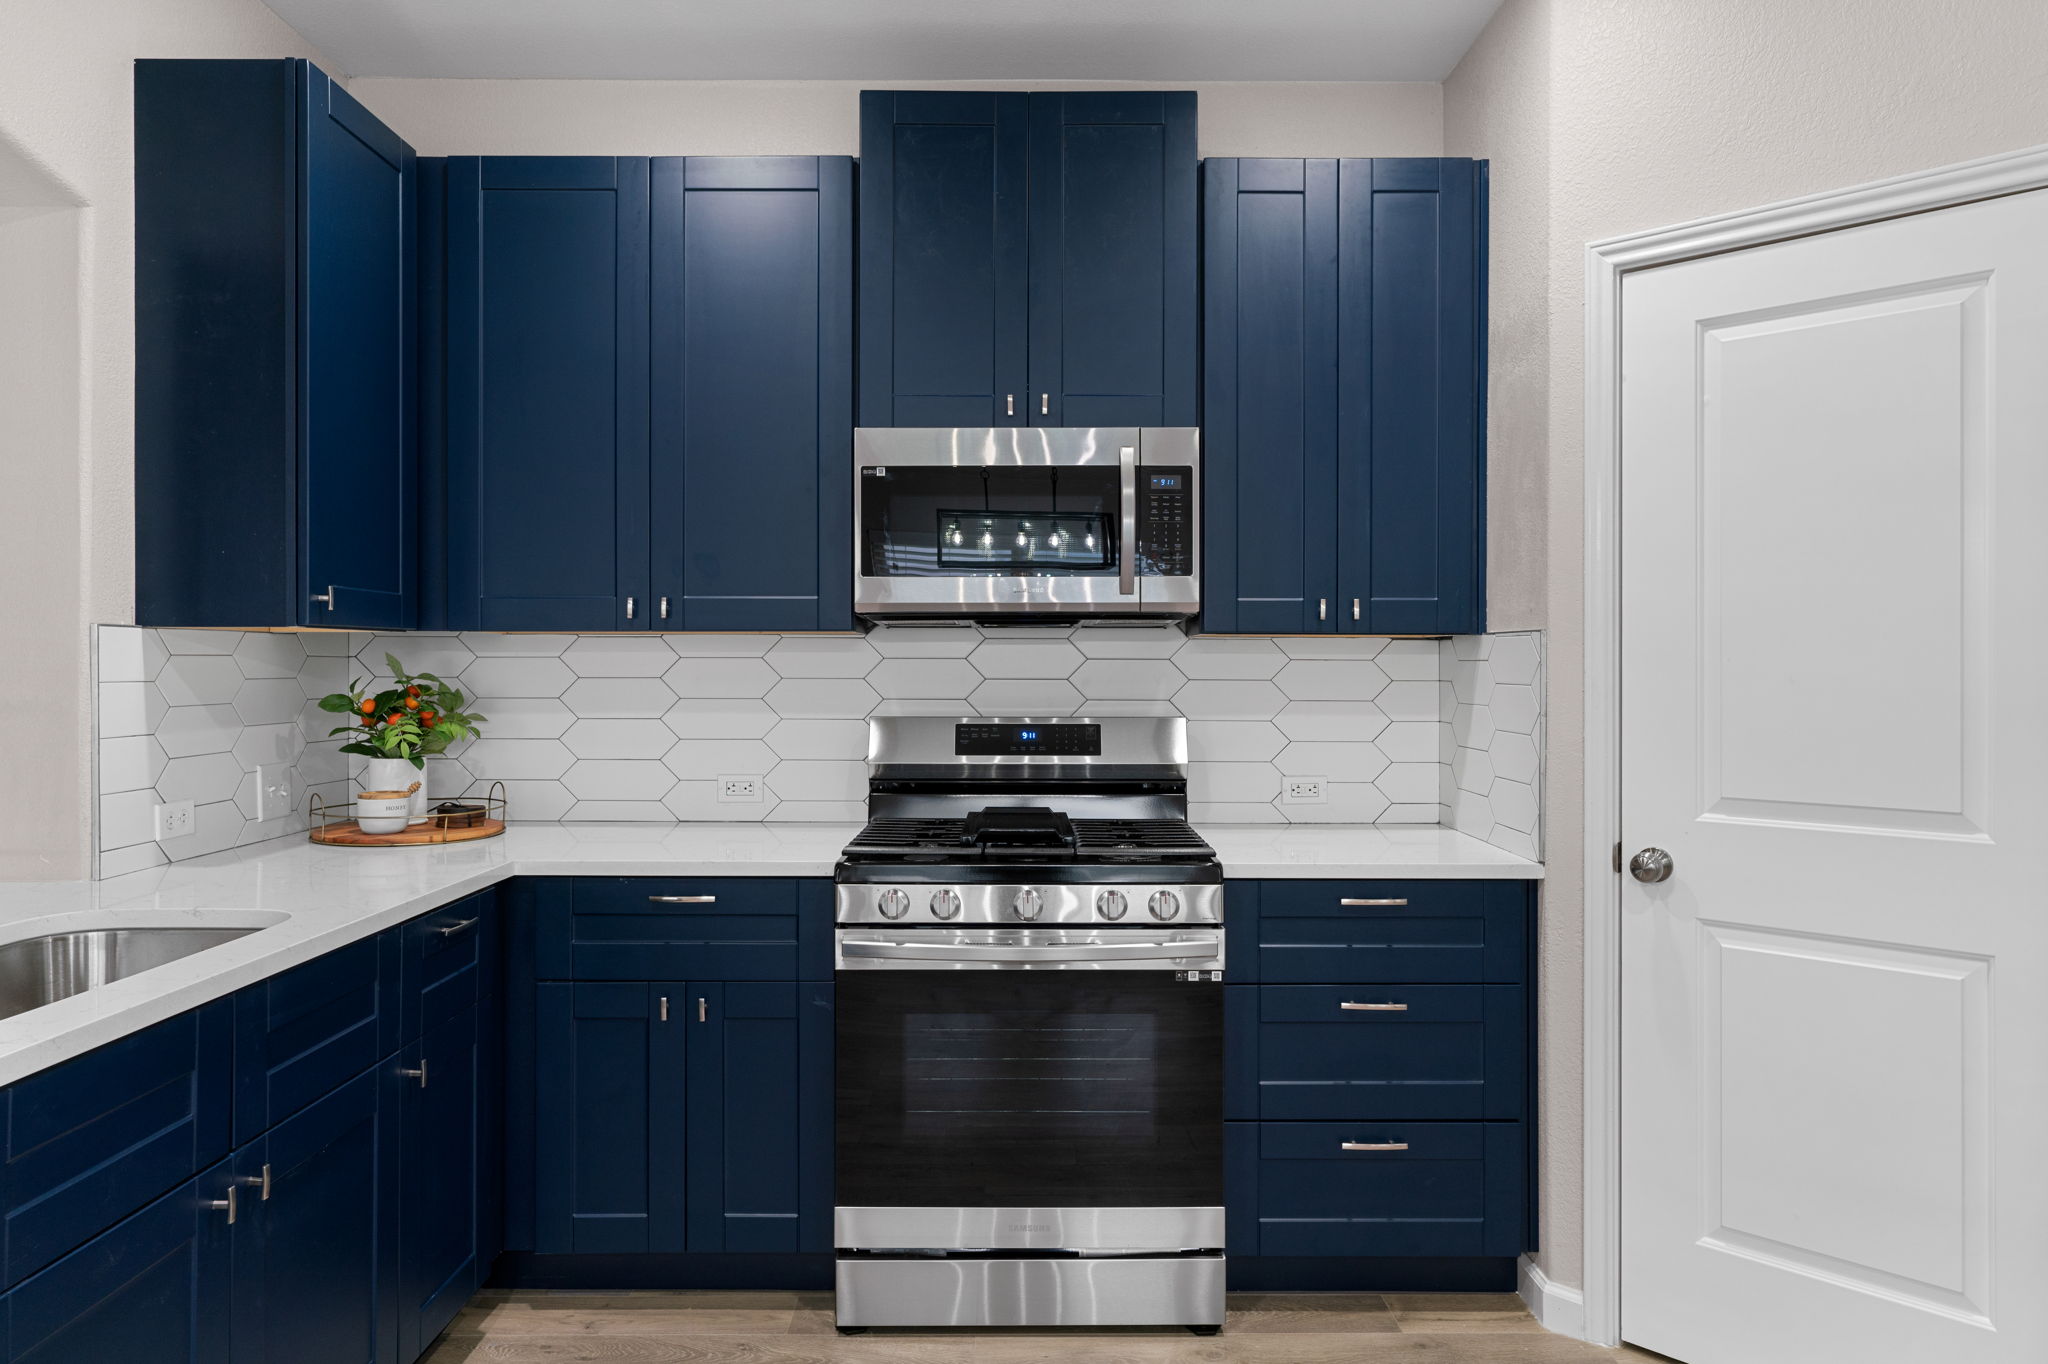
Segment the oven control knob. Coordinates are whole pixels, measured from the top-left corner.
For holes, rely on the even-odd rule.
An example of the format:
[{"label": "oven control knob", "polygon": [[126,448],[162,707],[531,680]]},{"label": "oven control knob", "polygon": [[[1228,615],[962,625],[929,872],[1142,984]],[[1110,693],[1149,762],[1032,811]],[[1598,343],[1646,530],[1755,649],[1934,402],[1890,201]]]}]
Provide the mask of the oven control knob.
[{"label": "oven control knob", "polygon": [[1040,891],[1035,888],[1027,887],[1018,891],[1013,904],[1014,913],[1019,920],[1034,921],[1040,917],[1043,909],[1043,901]]},{"label": "oven control knob", "polygon": [[937,919],[949,921],[958,917],[962,908],[962,899],[956,891],[949,888],[935,891],[930,899],[930,910]]},{"label": "oven control knob", "polygon": [[1096,898],[1095,905],[1098,914],[1103,918],[1113,921],[1122,919],[1128,908],[1128,900],[1124,893],[1118,890],[1110,889],[1100,892]]},{"label": "oven control knob", "polygon": [[1172,891],[1162,890],[1155,892],[1148,900],[1148,910],[1156,920],[1165,921],[1176,918],[1181,910],[1181,898]]},{"label": "oven control knob", "polygon": [[903,918],[910,908],[910,896],[901,889],[887,889],[880,894],[877,901],[877,908],[885,919],[896,920]]}]

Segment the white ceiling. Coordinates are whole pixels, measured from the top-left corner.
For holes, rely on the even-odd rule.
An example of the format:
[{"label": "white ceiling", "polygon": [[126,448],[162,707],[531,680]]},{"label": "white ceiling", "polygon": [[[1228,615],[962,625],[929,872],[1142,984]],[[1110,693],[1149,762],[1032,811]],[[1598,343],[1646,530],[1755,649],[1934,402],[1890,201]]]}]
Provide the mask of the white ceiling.
[{"label": "white ceiling", "polygon": [[668,79],[1437,81],[1448,75],[1502,0],[1029,0],[603,0],[266,0],[269,6],[351,76]]}]

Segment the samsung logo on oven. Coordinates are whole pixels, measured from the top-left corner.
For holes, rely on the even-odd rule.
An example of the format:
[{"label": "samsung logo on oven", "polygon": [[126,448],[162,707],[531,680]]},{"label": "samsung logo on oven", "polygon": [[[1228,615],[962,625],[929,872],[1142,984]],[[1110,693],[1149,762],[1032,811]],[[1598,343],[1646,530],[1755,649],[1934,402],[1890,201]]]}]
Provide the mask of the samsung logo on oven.
[{"label": "samsung logo on oven", "polygon": [[1050,1231],[1054,1229],[1054,1224],[1021,1222],[1008,1224],[1005,1229],[1014,1232],[1037,1232]]}]

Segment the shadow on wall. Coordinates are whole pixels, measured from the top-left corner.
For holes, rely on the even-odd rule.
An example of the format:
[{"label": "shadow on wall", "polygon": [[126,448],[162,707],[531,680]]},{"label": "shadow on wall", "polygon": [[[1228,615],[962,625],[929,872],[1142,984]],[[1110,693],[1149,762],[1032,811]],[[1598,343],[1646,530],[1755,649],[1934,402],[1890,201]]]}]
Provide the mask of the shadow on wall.
[{"label": "shadow on wall", "polygon": [[81,448],[81,202],[0,129],[0,463],[8,490],[0,499],[0,682],[0,693],[13,699],[0,715],[0,746],[8,779],[0,783],[0,881],[68,879],[87,874],[91,827],[88,645],[82,623],[82,510],[87,461]]}]

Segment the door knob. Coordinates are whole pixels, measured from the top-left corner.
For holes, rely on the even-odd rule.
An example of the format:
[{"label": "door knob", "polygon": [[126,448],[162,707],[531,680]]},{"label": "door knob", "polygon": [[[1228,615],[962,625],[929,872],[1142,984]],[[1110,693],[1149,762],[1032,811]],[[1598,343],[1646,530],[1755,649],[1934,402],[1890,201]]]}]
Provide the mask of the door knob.
[{"label": "door knob", "polygon": [[1674,869],[1674,863],[1670,854],[1661,848],[1650,847],[1639,852],[1630,860],[1629,869],[1634,878],[1646,884],[1660,883],[1669,879]]}]

